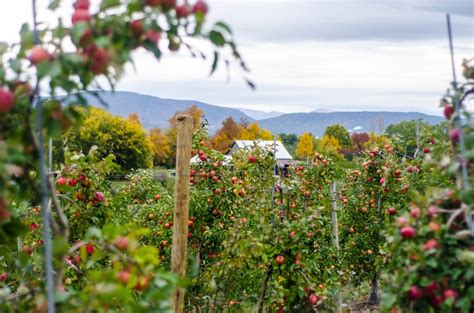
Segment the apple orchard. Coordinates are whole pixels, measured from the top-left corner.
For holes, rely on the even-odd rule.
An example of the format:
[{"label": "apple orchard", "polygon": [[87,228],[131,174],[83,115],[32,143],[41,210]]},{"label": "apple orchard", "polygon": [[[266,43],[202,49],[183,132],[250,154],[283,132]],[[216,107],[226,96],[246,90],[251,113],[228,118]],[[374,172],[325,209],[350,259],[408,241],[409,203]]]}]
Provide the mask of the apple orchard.
[{"label": "apple orchard", "polygon": [[[450,86],[450,92],[439,101],[446,120],[440,133],[423,133],[419,154],[410,159],[403,152],[403,143],[389,137],[373,141],[347,162],[329,153],[318,152],[284,170],[276,170],[274,151],[257,146],[234,154],[231,161],[209,146],[209,134],[201,121],[195,119],[192,129],[192,156],[199,156],[189,173],[189,214],[186,276],[181,277],[171,271],[175,200],[173,186],[156,179],[156,172],[149,168],[127,170],[125,178],[118,181],[110,179],[120,168],[116,154],[99,155],[100,143],[88,151],[75,151],[65,141],[58,144],[63,159],[46,168],[47,141],[52,138],[56,145],[63,134],[81,125],[89,112],[84,92],[100,97],[103,82],[112,90],[124,74],[124,67],[133,62],[133,50],[145,49],[159,59],[174,51],[186,48],[194,57],[203,54],[186,41],[191,39],[203,41],[212,52],[211,75],[221,63],[232,64],[245,75],[248,70],[233,39],[231,28],[224,22],[206,23],[208,4],[201,0],[104,0],[92,7],[89,0],[75,0],[72,16],[64,16],[55,27],[36,21],[22,25],[19,41],[11,46],[0,44],[0,312],[171,312],[174,291],[184,289],[184,312],[297,312],[357,310],[357,305],[386,312],[472,312],[474,308],[474,174],[474,121],[465,106],[474,92],[474,69],[472,60],[463,61],[463,81]],[[61,0],[51,0],[48,9],[54,12],[64,5]]]}]

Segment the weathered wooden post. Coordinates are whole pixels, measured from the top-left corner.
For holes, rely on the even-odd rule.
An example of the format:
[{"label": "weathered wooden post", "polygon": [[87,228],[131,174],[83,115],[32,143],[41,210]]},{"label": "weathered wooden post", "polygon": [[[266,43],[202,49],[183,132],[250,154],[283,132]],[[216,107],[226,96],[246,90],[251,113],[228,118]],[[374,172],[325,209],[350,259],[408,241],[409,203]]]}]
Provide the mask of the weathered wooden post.
[{"label": "weathered wooden post", "polygon": [[[189,210],[189,183],[190,163],[192,144],[193,118],[189,115],[179,115],[177,118],[178,125],[177,132],[176,167],[175,198],[175,204],[173,220],[172,258],[171,263],[171,271],[182,277],[186,276],[187,256],[188,228]],[[185,290],[179,287],[172,297],[172,304],[174,313],[180,313],[184,312],[184,300]]]},{"label": "weathered wooden post", "polygon": [[332,204],[332,218],[333,230],[334,242],[335,246],[339,251],[339,244],[338,227],[337,210],[336,187],[336,183],[332,182],[330,188],[331,186]]},{"label": "weathered wooden post", "polygon": [[[339,252],[340,247],[339,242],[338,227],[337,210],[337,200],[336,183],[332,182],[330,186],[332,203],[332,218],[333,232],[333,236],[334,244],[338,252]],[[343,311],[341,310],[342,302],[341,291],[339,290],[336,296],[336,306],[337,304],[336,313],[337,311],[339,313]]]}]

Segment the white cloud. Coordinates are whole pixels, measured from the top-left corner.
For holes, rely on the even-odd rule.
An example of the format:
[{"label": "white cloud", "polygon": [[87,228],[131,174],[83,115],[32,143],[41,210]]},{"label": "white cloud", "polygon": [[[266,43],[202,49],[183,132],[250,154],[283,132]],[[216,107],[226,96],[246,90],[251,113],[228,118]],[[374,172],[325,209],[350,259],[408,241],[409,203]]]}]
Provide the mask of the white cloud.
[{"label": "white cloud", "polygon": [[[226,74],[223,69],[211,78],[207,78],[211,60],[203,61],[193,59],[184,51],[174,55],[167,54],[158,64],[152,56],[142,51],[135,54],[137,71],[130,69],[118,89],[141,92],[162,97],[182,99],[194,99],[219,105],[291,112],[326,108],[334,110],[394,110],[438,113],[438,101],[451,80],[451,73],[444,12],[450,11],[456,14],[453,18],[457,66],[462,58],[472,56],[474,49],[472,21],[472,5],[470,1],[425,0],[418,2],[403,0],[398,1],[352,0],[210,0],[211,9],[210,20],[221,17],[232,25],[244,57],[252,70],[250,77],[258,84],[257,92],[250,91],[241,80],[241,72],[234,70],[231,83],[226,83]],[[9,10],[0,10],[0,40],[15,41],[22,21],[31,21],[30,0],[8,2]],[[40,18],[49,21],[56,20],[53,15],[41,13]],[[49,1],[39,0],[40,8],[44,9]],[[199,44],[199,48],[209,52],[208,46]],[[62,11],[70,15],[71,7]]]}]

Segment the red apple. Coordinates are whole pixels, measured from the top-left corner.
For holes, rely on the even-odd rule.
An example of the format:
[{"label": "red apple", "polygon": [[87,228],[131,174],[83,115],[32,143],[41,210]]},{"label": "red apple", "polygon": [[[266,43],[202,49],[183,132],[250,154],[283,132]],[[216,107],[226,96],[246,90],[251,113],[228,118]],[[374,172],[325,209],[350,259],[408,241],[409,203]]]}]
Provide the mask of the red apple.
[{"label": "red apple", "polygon": [[219,188],[215,189],[214,193],[217,195],[220,195],[221,194],[221,190],[222,189]]},{"label": "red apple", "polygon": [[192,220],[188,220],[188,227],[192,227],[194,223]]},{"label": "red apple", "polygon": [[73,14],[71,20],[73,24],[75,24],[81,22],[88,22],[91,20],[91,16],[88,10],[82,9],[77,9]]},{"label": "red apple", "polygon": [[6,89],[0,88],[0,114],[4,114],[8,113],[12,110],[14,103],[14,98],[12,92]]},{"label": "red apple", "polygon": [[436,239],[429,239],[423,246],[423,250],[426,251],[439,248],[439,245]]},{"label": "red apple", "polygon": [[429,285],[424,288],[424,289],[425,294],[432,294],[437,291],[438,287],[437,283],[434,281],[432,281]]},{"label": "red apple", "polygon": [[161,4],[164,9],[168,9],[172,8],[176,6],[176,0],[160,0],[161,2]]},{"label": "red apple", "polygon": [[31,255],[33,251],[32,248],[26,245],[22,247],[22,249],[26,254]]},{"label": "red apple", "polygon": [[139,291],[143,291],[147,289],[149,282],[149,281],[148,277],[144,276],[141,276],[137,277],[137,282],[135,286],[135,289]]},{"label": "red apple", "polygon": [[75,187],[77,184],[77,180],[75,179],[69,179],[68,184],[70,187]]},{"label": "red apple", "polygon": [[56,185],[60,186],[64,186],[68,184],[68,183],[67,179],[61,176],[57,178],[56,181]]},{"label": "red apple", "polygon": [[409,299],[413,300],[417,300],[421,298],[422,296],[422,290],[417,286],[411,286],[408,292],[408,295]]},{"label": "red apple", "polygon": [[202,0],[199,0],[194,4],[193,9],[193,13],[199,13],[204,15],[207,14],[208,10],[208,6],[207,3]]},{"label": "red apple", "polygon": [[114,242],[114,246],[118,249],[122,251],[128,250],[129,242],[128,238],[124,237],[118,237]]},{"label": "red apple", "polygon": [[165,223],[164,227],[167,229],[171,229],[172,225],[172,223],[168,222],[166,223]]},{"label": "red apple", "polygon": [[450,138],[453,143],[457,143],[459,141],[460,135],[460,129],[458,128],[453,128],[450,132]]},{"label": "red apple", "polygon": [[445,300],[451,298],[455,300],[457,299],[458,295],[458,294],[455,290],[451,289],[446,289],[443,293],[443,297]]},{"label": "red apple", "polygon": [[310,294],[308,297],[308,300],[309,304],[314,305],[318,304],[319,298],[318,296],[314,294]]},{"label": "red apple", "polygon": [[417,218],[419,217],[421,212],[420,208],[416,207],[415,207],[411,209],[410,213],[412,217],[416,219]]},{"label": "red apple", "polygon": [[160,0],[146,0],[146,3],[148,6],[155,7],[159,6],[161,2]]},{"label": "red apple", "polygon": [[257,157],[253,155],[250,155],[248,158],[248,162],[251,163],[256,163],[257,161]]},{"label": "red apple", "polygon": [[130,26],[132,33],[136,36],[140,36],[144,31],[143,22],[140,20],[135,20],[131,22]]},{"label": "red apple", "polygon": [[430,148],[429,147],[425,147],[424,146],[423,151],[425,154],[429,154],[430,152]]},{"label": "red apple", "polygon": [[110,62],[110,56],[108,51],[102,48],[98,48],[94,50],[92,61],[91,70],[93,73],[97,75],[106,73]]},{"label": "red apple", "polygon": [[85,247],[87,254],[91,255],[91,254],[95,253],[95,247],[91,244],[87,244]]},{"label": "red apple", "polygon": [[150,29],[145,33],[146,39],[155,44],[158,44],[159,41],[161,36],[161,33],[155,30]]},{"label": "red apple", "polygon": [[389,215],[393,215],[396,214],[397,210],[395,209],[397,208],[391,207],[387,210]]},{"label": "red apple", "polygon": [[156,194],[155,196],[155,200],[160,200],[161,199],[161,195],[160,194]]},{"label": "red apple", "polygon": [[0,282],[6,281],[8,278],[8,274],[6,272],[2,272],[4,273],[0,274]]},{"label": "red apple", "polygon": [[441,305],[443,301],[443,297],[439,295],[434,295],[431,300],[431,304],[436,308],[440,306]]},{"label": "red apple", "polygon": [[437,207],[433,205],[431,206],[429,206],[427,210],[428,210],[428,216],[431,217],[436,217],[438,213],[438,207]]},{"label": "red apple", "polygon": [[77,10],[89,10],[90,5],[90,1],[88,0],[76,0],[76,2],[74,4],[74,8]]},{"label": "red apple", "polygon": [[284,256],[280,255],[277,255],[275,259],[276,263],[280,265],[284,263],[285,261],[285,260]]},{"label": "red apple", "polygon": [[453,106],[449,105],[446,105],[444,108],[444,115],[446,118],[447,119],[451,119],[451,117],[455,111]]},{"label": "red apple", "polygon": [[36,65],[41,63],[50,59],[50,54],[44,48],[39,46],[34,46],[30,51],[28,56],[28,60],[32,63],[30,64]]},{"label": "red apple", "polygon": [[117,278],[123,285],[127,285],[131,277],[131,273],[127,271],[121,271],[117,273]]},{"label": "red apple", "polygon": [[101,192],[95,192],[94,196],[94,200],[98,202],[101,202],[105,200],[104,194]]},{"label": "red apple", "polygon": [[408,239],[413,238],[416,234],[416,230],[413,228],[409,226],[405,226],[400,230],[400,234],[403,238]]},{"label": "red apple", "polygon": [[184,18],[188,16],[191,12],[191,8],[189,5],[185,4],[184,4],[176,7],[176,14],[177,18]]}]

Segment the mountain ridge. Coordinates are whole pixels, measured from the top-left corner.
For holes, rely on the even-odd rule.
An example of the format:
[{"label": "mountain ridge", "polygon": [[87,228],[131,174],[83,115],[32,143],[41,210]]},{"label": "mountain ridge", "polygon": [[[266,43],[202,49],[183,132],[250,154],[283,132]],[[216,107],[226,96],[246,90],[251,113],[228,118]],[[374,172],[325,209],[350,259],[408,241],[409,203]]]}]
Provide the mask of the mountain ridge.
[{"label": "mountain ridge", "polygon": [[[133,112],[137,113],[143,126],[147,129],[158,127],[163,129],[169,127],[169,119],[178,111],[182,111],[194,104],[203,111],[208,124],[209,134],[213,135],[222,125],[223,121],[230,116],[237,121],[245,120],[249,122],[257,121],[261,126],[268,129],[274,133],[294,133],[299,135],[304,132],[310,132],[316,136],[321,136],[327,126],[338,123],[351,130],[357,127],[362,127],[361,131],[366,132],[372,129],[371,122],[383,116],[384,126],[407,120],[421,119],[431,124],[435,124],[443,121],[443,117],[417,112],[375,111],[348,111],[314,112],[283,113],[277,116],[259,120],[238,109],[209,104],[202,101],[169,99],[127,91],[105,91],[98,93],[109,106],[105,108],[114,114],[126,117]],[[83,94],[91,105],[104,108],[96,98],[89,94]],[[255,112],[265,113],[273,113],[250,109]]]}]

